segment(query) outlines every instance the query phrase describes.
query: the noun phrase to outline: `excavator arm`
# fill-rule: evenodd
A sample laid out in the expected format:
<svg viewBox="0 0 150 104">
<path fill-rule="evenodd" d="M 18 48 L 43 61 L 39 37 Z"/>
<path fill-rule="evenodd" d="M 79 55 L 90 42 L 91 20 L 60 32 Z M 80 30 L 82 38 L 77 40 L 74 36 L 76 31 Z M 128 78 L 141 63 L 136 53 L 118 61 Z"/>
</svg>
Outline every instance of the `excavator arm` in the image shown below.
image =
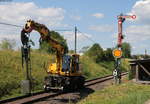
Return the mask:
<svg viewBox="0 0 150 104">
<path fill-rule="evenodd" d="M 39 32 L 41 37 L 40 38 L 41 41 L 45 41 L 50 44 L 51 47 L 55 49 L 56 49 L 57 53 L 62 54 L 63 56 L 64 52 L 64 46 L 57 41 L 51 38 L 51 33 L 49 29 L 44 25 L 33 21 L 34 20 L 28 20 L 21 32 L 21 36 L 22 38 L 21 39 L 23 44 L 25 44 L 28 39 L 27 39 L 25 34 L 28 34 L 32 32 L 32 30 L 34 30 L 38 32 Z"/>
<path fill-rule="evenodd" d="M 21 32 L 21 40 L 23 45 L 28 44 L 26 43 L 30 40 L 28 40 L 28 36 L 27 35 L 33 31 L 31 30 L 34 30 L 38 32 L 39 32 L 41 37 L 40 36 L 40 41 L 44 41 L 48 43 L 52 48 L 56 50 L 56 64 L 51 65 L 49 66 L 54 68 L 52 69 L 57 70 L 54 72 L 59 72 L 61 70 L 62 64 L 62 58 L 64 54 L 64 46 L 62 44 L 55 40 L 51 38 L 51 33 L 49 29 L 44 25 L 36 22 L 32 20 L 28 20 Z M 48 72 L 51 70 L 46 71 Z"/>
</svg>

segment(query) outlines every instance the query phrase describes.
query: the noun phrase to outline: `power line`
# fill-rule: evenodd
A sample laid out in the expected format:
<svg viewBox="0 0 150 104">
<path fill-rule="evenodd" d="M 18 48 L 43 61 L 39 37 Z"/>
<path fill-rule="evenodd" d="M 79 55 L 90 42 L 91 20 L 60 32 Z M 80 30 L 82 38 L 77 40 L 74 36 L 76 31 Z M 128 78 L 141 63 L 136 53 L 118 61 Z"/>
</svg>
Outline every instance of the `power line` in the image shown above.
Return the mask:
<svg viewBox="0 0 150 104">
<path fill-rule="evenodd" d="M 17 27 L 22 28 L 23 26 L 12 24 L 1 22 L 0 23 L 0 24 L 5 25 L 7 25 Z"/>
<path fill-rule="evenodd" d="M 12 24 L 8 23 L 0 22 L 0 24 L 5 25 L 7 25 L 17 27 L 22 28 L 23 26 Z M 93 42 L 93 43 L 97 43 L 96 42 L 87 36 L 78 29 L 76 30 L 79 32 L 85 37 L 89 40 Z M 55 29 L 52 31 L 74 31 L 71 29 Z"/>
<path fill-rule="evenodd" d="M 7 25 L 17 27 L 22 28 L 23 26 L 12 24 L 8 23 L 0 22 L 0 24 L 5 25 Z M 51 29 L 54 31 L 72 31 L 72 29 Z"/>
<path fill-rule="evenodd" d="M 85 37 L 89 40 L 93 42 L 93 43 L 97 43 L 92 39 L 88 37 L 88 36 L 83 33 L 78 29 L 78 33 L 79 32 Z"/>
<path fill-rule="evenodd" d="M 72 31 L 74 30 L 68 29 L 52 29 L 50 30 L 57 31 Z"/>
</svg>

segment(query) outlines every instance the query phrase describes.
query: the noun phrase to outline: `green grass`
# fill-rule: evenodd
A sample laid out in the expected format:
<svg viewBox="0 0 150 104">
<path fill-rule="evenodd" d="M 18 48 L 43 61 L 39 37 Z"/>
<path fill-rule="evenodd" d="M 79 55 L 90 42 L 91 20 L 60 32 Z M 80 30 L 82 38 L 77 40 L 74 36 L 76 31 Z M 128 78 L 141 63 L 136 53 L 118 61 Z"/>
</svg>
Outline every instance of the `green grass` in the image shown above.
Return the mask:
<svg viewBox="0 0 150 104">
<path fill-rule="evenodd" d="M 0 99 L 10 96 L 16 96 L 21 93 L 20 86 L 21 80 L 25 79 L 25 69 L 22 69 L 21 58 L 21 54 L 20 52 L 12 51 L 6 50 L 8 51 L 0 51 Z M 48 62 L 52 60 L 49 59 L 51 59 L 49 55 L 45 54 L 42 53 L 42 54 L 36 52 L 32 52 L 31 56 L 32 58 L 31 63 L 32 61 L 32 75 L 34 79 L 34 90 L 39 90 L 43 88 L 43 80 L 45 75 L 46 77 L 46 70 L 45 72 L 43 65 L 44 67 L 44 62 Z"/>
<path fill-rule="evenodd" d="M 149 85 L 145 85 L 137 84 L 130 82 L 126 82 L 128 83 L 124 83 L 120 85 L 114 85 L 106 88 L 102 90 L 100 90 L 90 95 L 86 98 L 79 102 L 78 104 L 144 104 L 144 102 L 148 100 L 150 97 L 150 89 Z"/>
<path fill-rule="evenodd" d="M 121 69 L 124 71 L 129 71 L 130 67 L 129 63 L 130 59 L 124 58 L 121 60 Z"/>
<path fill-rule="evenodd" d="M 114 61 L 104 62 L 97 63 L 91 58 L 87 56 L 84 55 L 80 57 L 81 65 L 82 68 L 81 68 L 83 71 L 83 73 L 87 79 L 92 79 L 92 78 L 104 76 L 112 74 L 112 73 L 114 69 Z M 128 59 L 122 59 L 121 62 L 121 69 L 122 71 L 126 71 L 130 68 L 129 67 Z"/>
<path fill-rule="evenodd" d="M 80 58 L 81 62 L 81 66 L 84 74 L 87 79 L 89 79 L 93 78 L 107 75 L 113 73 L 111 72 L 113 71 L 109 70 L 103 66 L 94 62 L 94 61 L 87 56 L 83 56 Z"/>
<path fill-rule="evenodd" d="M 0 53 L 0 99 L 4 99 L 21 95 L 21 87 L 20 85 L 21 81 L 25 79 L 25 69 L 22 69 L 21 57 L 21 53 L 17 51 L 6 50 L 4 51 L 1 50 Z M 31 53 L 32 72 L 32 74 L 34 81 L 34 86 L 33 90 L 35 91 L 44 89 L 43 88 L 43 82 L 44 78 L 47 74 L 44 68 L 44 64 L 47 63 L 47 64 L 53 62 L 54 62 L 54 55 L 50 55 L 42 52 L 43 53 L 37 52 L 39 51 L 32 50 Z M 93 78 L 107 75 L 112 74 L 112 71 L 114 67 L 113 64 L 113 62 L 105 62 L 97 64 L 90 58 L 86 56 L 81 56 L 80 59 L 82 70 L 87 79 L 91 79 Z"/>
</svg>

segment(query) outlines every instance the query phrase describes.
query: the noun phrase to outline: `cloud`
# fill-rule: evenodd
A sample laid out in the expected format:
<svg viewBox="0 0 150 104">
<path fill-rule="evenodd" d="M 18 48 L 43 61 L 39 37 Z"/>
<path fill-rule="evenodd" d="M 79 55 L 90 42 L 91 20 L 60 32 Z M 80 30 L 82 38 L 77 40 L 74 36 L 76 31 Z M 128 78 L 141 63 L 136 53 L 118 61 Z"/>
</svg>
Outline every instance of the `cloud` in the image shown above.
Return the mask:
<svg viewBox="0 0 150 104">
<path fill-rule="evenodd" d="M 92 30 L 100 32 L 113 32 L 114 31 L 114 27 L 111 25 L 106 25 L 108 24 L 104 25 L 94 25 L 89 27 L 90 30 Z"/>
<path fill-rule="evenodd" d="M 91 15 L 97 18 L 103 18 L 104 16 L 104 14 L 100 13 L 96 13 Z"/>
<path fill-rule="evenodd" d="M 124 34 L 125 32 L 125 40 L 123 41 L 126 41 L 130 43 L 132 45 L 134 53 L 143 52 L 142 49 L 143 47 L 143 49 L 148 48 L 150 48 L 147 44 L 150 44 L 149 39 L 150 41 L 150 14 L 149 16 L 150 12 L 150 0 L 138 0 L 140 1 L 136 1 L 136 2 L 132 7 L 131 11 L 127 14 L 134 15 L 132 14 L 136 15 L 136 19 L 132 20 L 132 19 L 129 21 L 133 21 L 133 25 L 131 25 L 126 28 Z"/>
<path fill-rule="evenodd" d="M 150 12 L 150 0 L 141 0 L 139 1 L 138 1 L 134 4 L 130 13 L 128 14 L 135 14 L 137 18 L 135 20 L 140 23 L 146 24 L 150 24 L 150 14 L 149 16 Z"/>
<path fill-rule="evenodd" d="M 141 49 L 141 48 L 149 45 L 144 44 L 148 42 L 149 42 L 150 38 L 150 25 L 132 25 L 130 26 L 129 26 L 124 30 L 123 35 L 125 35 L 125 37 L 123 41 L 128 42 L 132 45 L 133 50 L 136 52 L 136 51 Z M 115 40 L 113 42 L 114 45 L 118 44 L 117 43 L 117 41 L 116 41 L 118 37 L 118 33 L 114 33 L 112 36 Z"/>
<path fill-rule="evenodd" d="M 125 36 L 125 37 L 123 41 L 123 42 L 127 42 L 131 44 L 132 48 L 132 53 L 135 54 L 143 53 L 144 48 L 145 49 L 149 49 L 150 47 L 148 44 L 150 44 L 149 42 L 150 38 L 150 25 L 132 25 L 130 26 L 129 26 L 125 29 L 123 33 Z M 113 43 L 114 45 L 114 47 L 117 43 L 117 41 L 116 41 L 118 36 L 117 32 L 114 36 L 113 34 L 113 38 L 115 39 Z"/>
<path fill-rule="evenodd" d="M 125 31 L 126 38 L 124 39 L 129 42 L 134 43 L 138 42 L 138 43 L 142 41 L 150 40 L 150 25 L 142 25 L 138 26 L 136 25 L 132 25 L 128 27 L 127 27 Z"/>
<path fill-rule="evenodd" d="M 51 26 L 55 26 L 55 23 L 62 21 L 64 18 L 64 12 L 66 11 L 61 8 L 41 8 L 37 6 L 37 5 L 32 2 L 28 2 L 26 3 L 12 3 L 1 5 L 0 6 L 0 13 L 2 13 L 1 17 L 0 15 L 0 20 L 3 21 L 9 22 L 10 23 L 21 24 L 28 19 L 34 19 L 36 21 L 43 22 L 41 23 L 46 23 L 46 24 Z"/>
<path fill-rule="evenodd" d="M 77 21 L 81 20 L 81 16 L 72 16 L 74 15 L 70 16 L 71 18 L 72 19 Z"/>
<path fill-rule="evenodd" d="M 0 22 L 8 23 L 13 24 L 19 25 L 23 26 L 28 19 L 33 19 L 33 20 L 42 24 L 44 24 L 48 27 L 52 27 L 55 28 L 60 27 L 64 27 L 67 25 L 62 23 L 62 22 L 64 18 L 65 10 L 62 8 L 56 8 L 52 7 L 44 8 L 37 6 L 35 3 L 31 2 L 20 3 L 18 2 L 11 2 L 13 3 L 1 4 L 0 7 L 0 14 L 1 12 L 0 18 Z M 0 41 L 5 38 L 9 39 L 13 39 L 17 42 L 18 47 L 20 44 L 20 33 L 22 28 L 20 28 L 9 26 L 4 25 L 0 24 Z M 32 37 L 33 39 L 38 41 L 37 35 L 36 37 L 35 35 Z M 32 33 L 34 34 L 34 32 Z"/>
</svg>

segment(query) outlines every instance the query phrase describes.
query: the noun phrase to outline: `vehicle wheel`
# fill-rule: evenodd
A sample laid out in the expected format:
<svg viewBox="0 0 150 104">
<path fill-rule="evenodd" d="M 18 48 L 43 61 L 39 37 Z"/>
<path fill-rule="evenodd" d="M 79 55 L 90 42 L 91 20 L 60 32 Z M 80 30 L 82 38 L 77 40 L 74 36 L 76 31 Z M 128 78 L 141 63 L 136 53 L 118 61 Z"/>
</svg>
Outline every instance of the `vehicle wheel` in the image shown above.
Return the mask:
<svg viewBox="0 0 150 104">
<path fill-rule="evenodd" d="M 45 92 L 49 92 L 50 91 L 50 87 L 45 85 L 44 86 L 44 90 Z"/>
</svg>

